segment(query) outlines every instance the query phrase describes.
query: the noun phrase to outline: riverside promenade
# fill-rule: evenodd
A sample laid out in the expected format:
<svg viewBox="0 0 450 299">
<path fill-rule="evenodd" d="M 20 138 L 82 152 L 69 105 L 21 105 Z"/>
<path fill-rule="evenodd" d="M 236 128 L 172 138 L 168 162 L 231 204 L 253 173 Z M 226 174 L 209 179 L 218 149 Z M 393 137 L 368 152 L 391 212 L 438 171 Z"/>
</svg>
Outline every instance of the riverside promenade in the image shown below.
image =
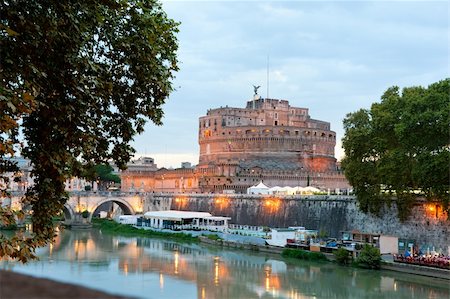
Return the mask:
<svg viewBox="0 0 450 299">
<path fill-rule="evenodd" d="M 383 260 L 380 269 L 405 273 L 429 277 L 450 281 L 450 270 L 442 269 L 438 268 L 406 264 L 393 262 L 391 255 L 382 255 Z M 211 244 L 212 245 L 238 249 L 242 249 L 274 254 L 281 254 L 285 248 L 256 244 L 244 244 L 233 241 L 221 240 L 212 240 L 204 236 L 199 236 L 199 240 L 203 243 Z M 335 260 L 334 254 L 322 252 L 330 262 Z"/>
</svg>

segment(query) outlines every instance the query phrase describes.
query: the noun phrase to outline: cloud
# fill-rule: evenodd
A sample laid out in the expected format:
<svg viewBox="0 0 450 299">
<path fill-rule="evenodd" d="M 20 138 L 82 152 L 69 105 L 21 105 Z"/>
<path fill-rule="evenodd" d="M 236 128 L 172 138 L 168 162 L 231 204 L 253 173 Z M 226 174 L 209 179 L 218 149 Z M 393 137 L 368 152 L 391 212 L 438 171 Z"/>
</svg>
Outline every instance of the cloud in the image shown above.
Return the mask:
<svg viewBox="0 0 450 299">
<path fill-rule="evenodd" d="M 311 117 L 330 122 L 339 140 L 343 135 L 342 121 L 347 113 L 368 107 L 379 98 L 388 87 L 395 85 L 402 87 L 414 85 L 427 85 L 448 77 L 449 56 L 448 51 L 449 38 L 448 15 L 449 6 L 448 2 L 384 1 L 345 1 L 333 2 L 315 1 L 262 2 L 256 1 L 212 1 L 204 2 L 166 1 L 162 4 L 169 16 L 180 22 L 179 47 L 180 70 L 173 86 L 179 86 L 164 106 L 165 115 L 163 127 L 147 126 L 144 134 L 137 137 L 134 144 L 139 152 L 185 154 L 198 156 L 198 118 L 206 113 L 208 109 L 222 106 L 243 107 L 253 94 L 252 85 L 261 85 L 260 94 L 265 97 L 267 92 L 267 56 L 270 56 L 270 77 L 269 97 L 289 100 L 293 106 L 310 108 Z"/>
</svg>

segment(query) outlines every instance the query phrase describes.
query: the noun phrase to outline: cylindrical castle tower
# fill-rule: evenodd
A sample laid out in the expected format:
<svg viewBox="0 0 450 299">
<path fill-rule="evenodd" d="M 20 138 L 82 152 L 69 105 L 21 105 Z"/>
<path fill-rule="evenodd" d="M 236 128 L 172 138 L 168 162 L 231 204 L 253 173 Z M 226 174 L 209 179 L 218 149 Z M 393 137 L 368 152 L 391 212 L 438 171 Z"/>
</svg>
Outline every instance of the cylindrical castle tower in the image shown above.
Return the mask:
<svg viewBox="0 0 450 299">
<path fill-rule="evenodd" d="M 199 142 L 200 148 L 199 167 L 210 167 L 214 165 L 230 165 L 229 175 L 233 175 L 238 165 L 240 169 L 249 169 L 255 167 L 265 169 L 300 170 L 312 172 L 336 171 L 336 160 L 334 156 L 334 149 L 336 142 L 336 133 L 330 130 L 330 123 L 322 121 L 311 119 L 306 108 L 291 107 L 287 100 L 265 99 L 256 96 L 253 100 L 247 101 L 247 108 L 235 108 L 225 107 L 209 110 L 205 116 L 199 118 Z"/>
</svg>

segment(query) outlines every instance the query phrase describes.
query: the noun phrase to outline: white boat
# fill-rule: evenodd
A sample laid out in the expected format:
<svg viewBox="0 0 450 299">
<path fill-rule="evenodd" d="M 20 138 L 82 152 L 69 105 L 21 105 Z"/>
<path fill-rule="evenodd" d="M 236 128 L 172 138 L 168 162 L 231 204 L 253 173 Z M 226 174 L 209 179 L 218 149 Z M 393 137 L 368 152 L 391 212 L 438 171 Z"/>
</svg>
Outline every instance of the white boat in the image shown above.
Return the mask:
<svg viewBox="0 0 450 299">
<path fill-rule="evenodd" d="M 270 238 L 266 239 L 266 243 L 271 246 L 284 247 L 287 245 L 288 239 L 295 239 L 296 233 L 297 232 L 306 229 L 303 227 L 289 227 L 287 228 L 273 228 L 271 229 Z"/>
</svg>

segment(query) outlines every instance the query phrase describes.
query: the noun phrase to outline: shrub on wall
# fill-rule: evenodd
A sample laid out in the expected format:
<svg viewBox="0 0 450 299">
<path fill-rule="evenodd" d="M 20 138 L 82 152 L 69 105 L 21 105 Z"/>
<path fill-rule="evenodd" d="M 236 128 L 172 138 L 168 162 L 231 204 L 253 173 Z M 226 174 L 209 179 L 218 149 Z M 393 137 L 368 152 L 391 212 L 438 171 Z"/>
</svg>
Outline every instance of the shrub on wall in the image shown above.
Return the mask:
<svg viewBox="0 0 450 299">
<path fill-rule="evenodd" d="M 344 248 L 339 248 L 338 250 L 334 252 L 334 255 L 338 264 L 341 265 L 345 265 L 349 264 L 350 260 L 350 256 L 348 251 Z"/>
<path fill-rule="evenodd" d="M 84 212 L 81 212 L 82 217 L 86 219 L 87 218 L 88 218 L 90 213 L 86 210 L 82 211 Z"/>
<path fill-rule="evenodd" d="M 326 256 L 322 253 L 318 252 L 312 252 L 303 250 L 293 249 L 284 249 L 282 253 L 283 258 L 284 257 L 288 257 L 306 260 L 327 260 Z"/>
</svg>

